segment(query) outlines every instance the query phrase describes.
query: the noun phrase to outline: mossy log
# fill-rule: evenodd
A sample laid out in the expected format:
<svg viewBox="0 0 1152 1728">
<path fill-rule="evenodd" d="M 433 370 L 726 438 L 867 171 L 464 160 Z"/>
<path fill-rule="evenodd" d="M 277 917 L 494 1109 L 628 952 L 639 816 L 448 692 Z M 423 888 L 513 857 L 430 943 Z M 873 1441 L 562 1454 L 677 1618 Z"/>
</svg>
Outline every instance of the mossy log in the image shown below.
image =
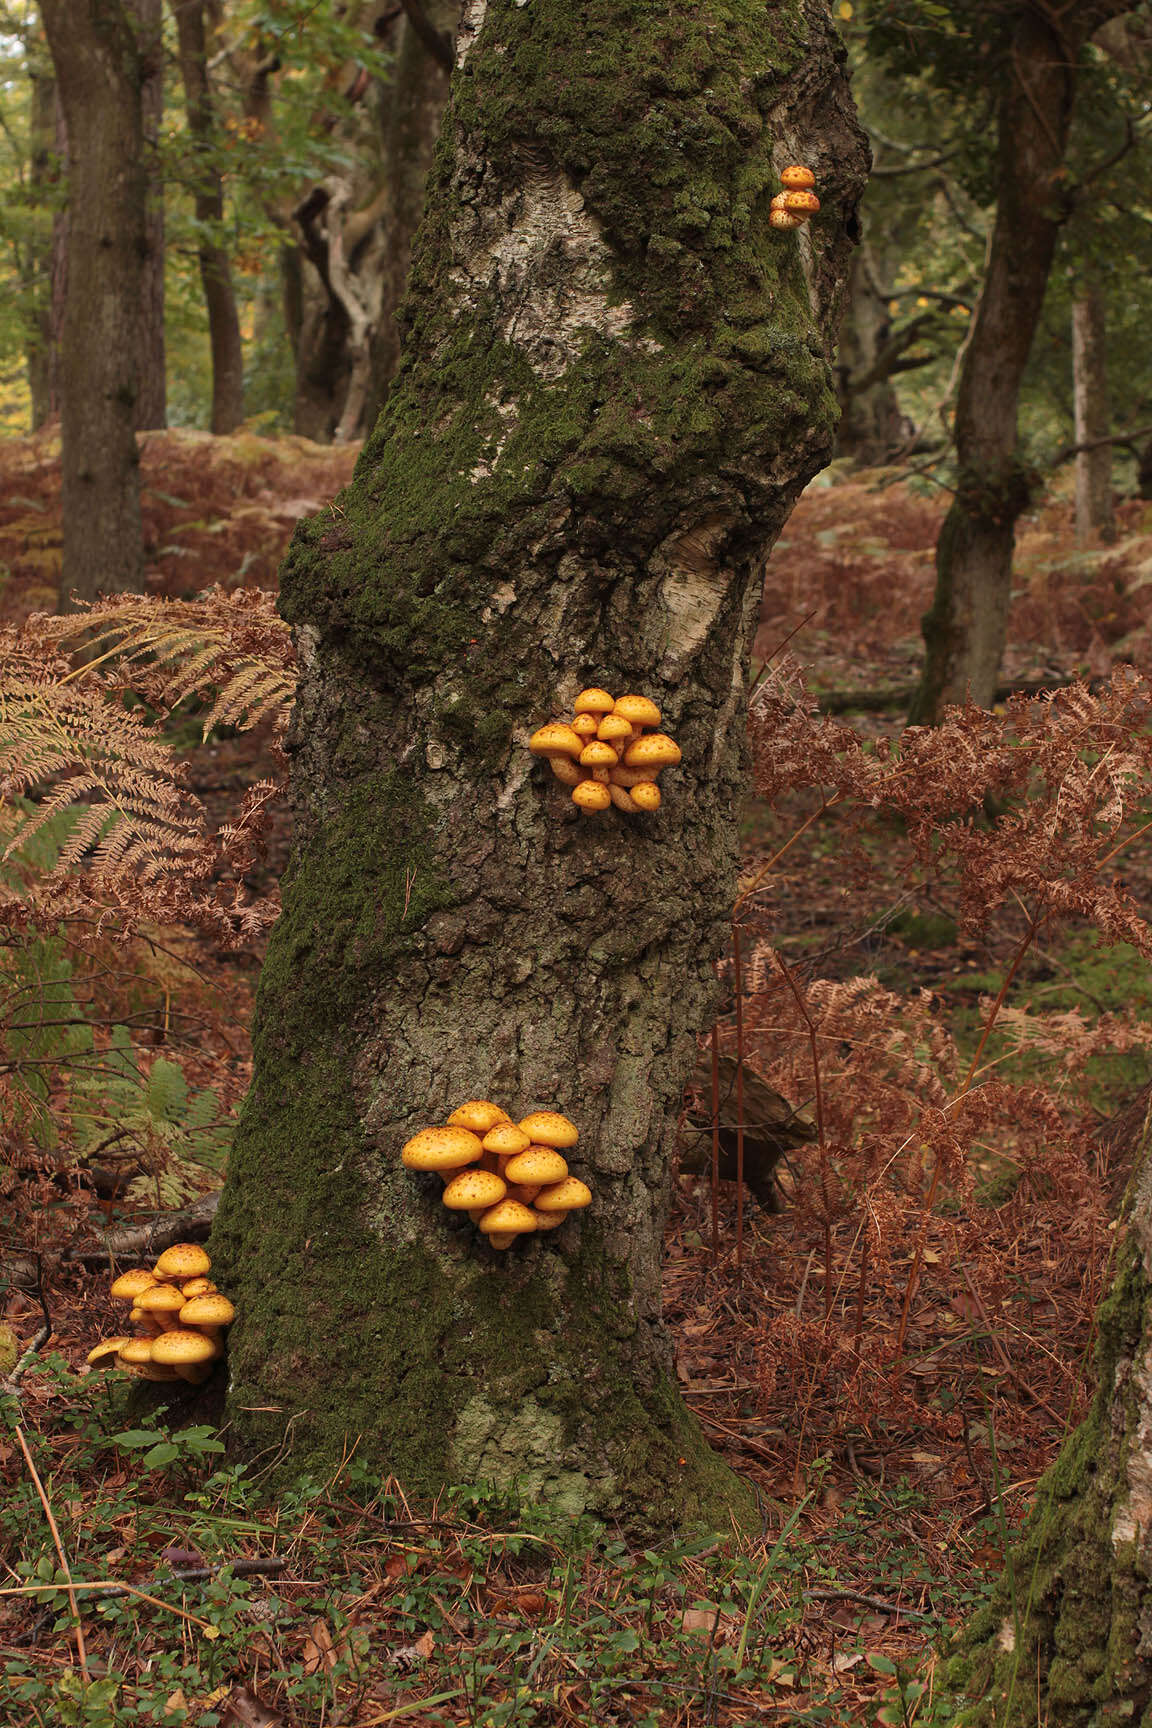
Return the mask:
<svg viewBox="0 0 1152 1728">
<path fill-rule="evenodd" d="M 406 354 L 347 493 L 297 532 L 283 572 L 282 605 L 300 644 L 303 682 L 290 738 L 299 838 L 257 1000 L 254 1077 L 210 1248 L 236 1306 L 229 1408 L 236 1445 L 290 1469 L 333 1470 L 350 1450 L 416 1491 L 484 1481 L 637 1528 L 727 1521 L 749 1496 L 708 1448 L 677 1395 L 661 1318 L 661 1242 L 681 1092 L 715 1001 L 714 963 L 727 933 L 744 762 L 745 678 L 766 553 L 804 483 L 828 458 L 836 410 L 828 360 L 867 152 L 851 111 L 840 45 L 819 0 L 705 0 L 670 11 L 662 0 L 471 0 L 458 37 L 458 64 L 406 303 Z M 560 1229 L 496 1253 L 440 1202 L 440 1183 L 401 1168 L 401 1143 L 469 1097 L 490 1097 L 510 1110 L 563 1109 L 582 1132 L 574 1166 L 595 1200 Z M 525 746 L 531 731 L 590 683 L 654 696 L 685 753 L 656 816 L 584 816 Z M 797 159 L 816 168 L 824 210 L 808 229 L 781 234 L 767 222 L 781 167 Z"/>
<path fill-rule="evenodd" d="M 1098 1313 L 1097 1390 L 1091 1410 L 1039 1484 L 1024 1533 L 987 1609 L 973 1622 L 952 1665 L 951 1680 L 959 1700 L 972 1700 L 957 1716 L 969 1728 L 1030 1728 L 1057 1723 L 1062 1728 L 1098 1728 L 1121 1721 L 1149 1728 L 1152 1719 L 1152 1111 L 1141 1132 L 1137 1168 L 1121 1223 L 1114 1282 Z"/>
</svg>

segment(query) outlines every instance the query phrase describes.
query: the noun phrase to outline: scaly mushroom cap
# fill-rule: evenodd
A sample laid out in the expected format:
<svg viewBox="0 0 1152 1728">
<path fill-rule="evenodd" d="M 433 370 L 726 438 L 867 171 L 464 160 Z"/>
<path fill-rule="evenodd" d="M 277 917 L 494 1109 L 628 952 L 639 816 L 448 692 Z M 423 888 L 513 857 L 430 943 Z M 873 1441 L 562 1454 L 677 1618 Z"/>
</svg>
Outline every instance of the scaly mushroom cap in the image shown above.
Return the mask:
<svg viewBox="0 0 1152 1728">
<path fill-rule="evenodd" d="M 521 1203 L 505 1198 L 485 1211 L 479 1220 L 479 1228 L 484 1234 L 532 1232 L 536 1226 L 534 1214 L 529 1208 Z"/>
<path fill-rule="evenodd" d="M 782 229 L 795 229 L 803 226 L 807 217 L 783 208 L 769 210 L 769 224 L 775 228 Z"/>
<path fill-rule="evenodd" d="M 148 1338 L 129 1338 L 122 1343 L 118 1352 L 117 1360 L 122 1366 L 137 1367 L 152 1360 L 152 1348 L 155 1340 Z"/>
<path fill-rule="evenodd" d="M 654 727 L 660 725 L 661 711 L 657 705 L 648 698 L 633 694 L 626 694 L 615 700 L 614 713 L 629 721 L 631 725 L 643 727 Z"/>
<path fill-rule="evenodd" d="M 818 198 L 813 192 L 806 190 L 794 190 L 786 193 L 784 208 L 793 214 L 808 217 L 820 211 L 820 202 Z"/>
<path fill-rule="evenodd" d="M 786 188 L 795 189 L 806 189 L 814 186 L 816 177 L 813 171 L 805 166 L 797 165 L 789 165 L 781 173 L 780 178 L 782 183 Z"/>
<path fill-rule="evenodd" d="M 585 746 L 579 758 L 580 765 L 586 769 L 607 768 L 618 766 L 620 759 L 619 753 L 610 744 L 599 739 L 594 739 Z"/>
<path fill-rule="evenodd" d="M 547 756 L 556 754 L 574 756 L 584 747 L 579 734 L 564 722 L 549 722 L 537 730 L 530 738 L 529 749 L 534 754 Z"/>
<path fill-rule="evenodd" d="M 543 1145 L 533 1145 L 510 1160 L 504 1173 L 507 1180 L 517 1184 L 547 1186 L 560 1181 L 568 1175 L 568 1164 L 558 1151 Z"/>
<path fill-rule="evenodd" d="M 216 1292 L 217 1287 L 213 1281 L 205 1277 L 198 1277 L 180 1285 L 182 1293 L 187 1299 Z"/>
<path fill-rule="evenodd" d="M 442 1197 L 444 1205 L 450 1209 L 468 1211 L 479 1209 L 486 1210 L 504 1199 L 507 1191 L 506 1183 L 495 1173 L 473 1168 L 463 1170 L 451 1180 L 445 1189 Z"/>
<path fill-rule="evenodd" d="M 158 1323 L 165 1332 L 175 1327 L 175 1317 L 184 1306 L 185 1299 L 181 1291 L 174 1285 L 158 1284 L 141 1294 L 137 1302 L 137 1307 Z"/>
<path fill-rule="evenodd" d="M 586 744 L 589 740 L 597 735 L 600 716 L 596 713 L 579 713 L 574 716 L 572 723 L 572 728 L 581 738 L 582 744 Z"/>
<path fill-rule="evenodd" d="M 557 1112 L 538 1111 L 531 1113 L 521 1120 L 519 1126 L 530 1137 L 533 1144 L 554 1149 L 563 1149 L 576 1145 L 580 1132 L 569 1119 Z"/>
<path fill-rule="evenodd" d="M 110 1295 L 119 1300 L 135 1300 L 145 1291 L 153 1287 L 158 1281 L 150 1269 L 131 1269 L 118 1276 L 110 1287 Z"/>
<path fill-rule="evenodd" d="M 617 712 L 603 716 L 597 729 L 597 739 L 611 745 L 615 748 L 620 741 L 631 741 L 633 734 L 633 726 L 624 716 Z"/>
<path fill-rule="evenodd" d="M 107 1339 L 92 1348 L 85 1359 L 89 1365 L 107 1368 L 114 1366 L 116 1356 L 123 1346 L 134 1341 L 128 1335 Z"/>
<path fill-rule="evenodd" d="M 775 195 L 772 199 L 770 205 L 770 210 L 781 210 L 787 208 L 786 201 L 789 195 L 786 189 Z"/>
<path fill-rule="evenodd" d="M 582 811 L 587 813 L 600 811 L 611 806 L 611 797 L 608 786 L 594 779 L 582 780 L 573 790 L 572 799 Z"/>
<path fill-rule="evenodd" d="M 577 697 L 574 704 L 574 713 L 604 714 L 612 711 L 615 705 L 615 699 L 606 691 L 600 688 L 592 687 L 581 692 Z"/>
<path fill-rule="evenodd" d="M 507 1111 L 487 1100 L 471 1100 L 454 1110 L 447 1120 L 447 1127 L 460 1127 L 482 1136 L 499 1123 L 510 1121 Z"/>
<path fill-rule="evenodd" d="M 636 740 L 624 751 L 623 764 L 628 769 L 675 766 L 682 761 L 682 752 L 679 746 L 673 739 L 662 733 L 651 733 Z"/>
<path fill-rule="evenodd" d="M 215 1341 L 192 1329 L 179 1328 L 166 1333 L 151 1343 L 151 1360 L 156 1363 L 180 1368 L 210 1361 L 220 1353 Z"/>
<path fill-rule="evenodd" d="M 568 756 L 552 755 L 547 758 L 553 774 L 562 783 L 570 787 L 580 784 L 585 777 L 584 770 L 580 768 L 575 760 Z"/>
<path fill-rule="evenodd" d="M 484 1152 L 505 1157 L 510 1157 L 527 1150 L 531 1143 L 531 1137 L 512 1121 L 495 1125 L 485 1136 L 483 1142 Z"/>
<path fill-rule="evenodd" d="M 435 1170 L 460 1168 L 476 1161 L 482 1154 L 482 1142 L 477 1135 L 463 1128 L 445 1126 L 425 1129 L 410 1139 L 402 1149 L 402 1162 L 408 1168 L 418 1170 Z"/>
<path fill-rule="evenodd" d="M 178 1243 L 172 1245 L 160 1255 L 153 1270 L 158 1279 L 183 1280 L 206 1275 L 211 1267 L 210 1258 L 203 1248 L 193 1243 Z"/>
<path fill-rule="evenodd" d="M 536 1210 L 547 1213 L 560 1211 L 565 1212 L 587 1206 L 592 1198 L 591 1190 L 583 1181 L 569 1175 L 562 1181 L 541 1190 L 534 1203 Z"/>
<path fill-rule="evenodd" d="M 653 782 L 641 782 L 632 787 L 630 795 L 636 806 L 642 811 L 649 812 L 657 810 L 661 802 L 661 793 L 659 787 Z"/>
<path fill-rule="evenodd" d="M 180 1309 L 178 1317 L 181 1327 L 195 1327 L 218 1328 L 231 1324 L 235 1317 L 235 1307 L 228 1298 L 218 1293 L 193 1297 Z"/>
<path fill-rule="evenodd" d="M 537 1221 L 537 1232 L 552 1230 L 558 1228 L 566 1221 L 567 1211 L 543 1212 L 534 1206 L 533 1211 Z"/>
</svg>

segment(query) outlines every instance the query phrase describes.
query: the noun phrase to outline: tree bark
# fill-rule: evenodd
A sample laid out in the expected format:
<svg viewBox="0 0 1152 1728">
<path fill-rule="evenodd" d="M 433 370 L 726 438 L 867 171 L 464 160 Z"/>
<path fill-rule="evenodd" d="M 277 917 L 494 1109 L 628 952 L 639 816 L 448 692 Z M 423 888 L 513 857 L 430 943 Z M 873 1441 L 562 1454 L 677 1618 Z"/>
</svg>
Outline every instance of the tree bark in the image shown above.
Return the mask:
<svg viewBox="0 0 1152 1728">
<path fill-rule="evenodd" d="M 870 267 L 864 247 L 853 256 L 837 358 L 838 392 L 842 412 L 836 442 L 837 457 L 847 457 L 862 466 L 889 463 L 909 443 L 911 429 L 901 411 L 885 358 L 889 353 L 894 366 L 899 358 L 891 342 L 891 317 L 886 303 L 875 290 L 875 273 Z M 879 280 L 888 280 L 888 271 L 882 266 Z"/>
<path fill-rule="evenodd" d="M 69 152 L 69 232 L 68 289 L 61 339 L 62 534 L 62 601 L 143 586 L 143 552 L 136 429 L 137 399 L 137 345 L 145 243 L 145 184 L 142 153 L 141 66 L 131 22 L 119 0 L 43 0 L 41 8 L 67 128 Z"/>
<path fill-rule="evenodd" d="M 212 365 L 211 432 L 226 436 L 244 421 L 242 340 L 228 252 L 218 243 L 224 216 L 223 181 L 215 160 L 218 147 L 215 110 L 208 72 L 204 0 L 170 0 L 177 29 L 180 70 L 184 88 L 190 143 L 196 160 L 194 210 L 199 230 L 198 261 L 208 320 Z"/>
<path fill-rule="evenodd" d="M 958 474 L 956 493 L 937 540 L 935 601 L 922 622 L 927 658 L 909 718 L 915 723 L 934 723 L 944 705 L 969 700 L 991 706 L 1004 645 L 1009 607 L 1015 524 L 1031 497 L 1032 477 L 1017 455 L 1017 418 L 1021 383 L 1042 306 L 1062 216 L 1060 185 L 1076 90 L 1078 56 L 1089 35 L 1108 18 L 1127 10 L 1127 0 L 1071 0 L 1056 13 L 1022 7 L 1013 33 L 998 111 L 998 199 L 985 280 L 959 380 L 954 429 Z"/>
<path fill-rule="evenodd" d="M 1117 531 L 1112 489 L 1112 448 L 1108 441 L 1110 422 L 1106 356 L 1107 342 L 1105 300 L 1100 281 L 1090 280 L 1075 299 L 1072 312 L 1072 341 L 1074 396 L 1074 443 L 1092 446 L 1077 451 L 1075 473 L 1076 533 L 1080 545 L 1108 544 L 1115 540 Z"/>
<path fill-rule="evenodd" d="M 163 116 L 163 80 L 164 64 L 162 0 L 130 0 L 141 70 L 141 104 L 145 185 L 144 247 L 138 343 L 137 430 L 160 429 L 167 426 L 165 320 L 165 231 L 163 178 L 160 159 L 160 134 Z"/>
<path fill-rule="evenodd" d="M 749 1504 L 679 1401 L 661 1320 L 661 1238 L 682 1088 L 715 1000 L 714 963 L 728 931 L 743 773 L 745 677 L 767 551 L 805 481 L 828 459 L 835 417 L 829 354 L 866 155 L 823 0 L 707 0 L 672 12 L 659 0 L 468 0 L 461 28 L 453 98 L 413 266 L 406 355 L 349 491 L 296 535 L 283 573 L 282 604 L 302 651 L 302 683 L 290 744 L 300 840 L 260 986 L 254 1074 L 212 1240 L 222 1283 L 237 1300 L 228 1411 L 240 1449 L 279 1448 L 284 1470 L 337 1466 L 347 1446 L 425 1494 L 454 1481 L 516 1485 L 540 1501 L 652 1528 L 720 1518 Z M 398 1156 L 408 1135 L 479 1095 L 510 1109 L 563 1108 L 581 1129 L 575 1164 L 595 1199 L 561 1228 L 494 1253 Z M 585 818 L 524 746 L 532 729 L 591 682 L 656 697 L 685 753 L 656 816 Z M 799 235 L 768 227 L 779 169 L 799 158 L 817 170 L 824 209 Z"/>
<path fill-rule="evenodd" d="M 32 286 L 33 306 L 26 349 L 31 409 L 31 430 L 39 430 L 56 410 L 55 394 L 56 372 L 55 358 L 56 332 L 53 316 L 53 239 L 56 223 L 43 216 L 43 233 L 38 233 L 29 247 L 28 274 Z M 31 147 L 30 188 L 34 202 L 43 207 L 47 191 L 59 178 L 59 159 L 57 153 L 57 107 L 56 84 L 46 65 L 30 69 L 31 99 L 30 122 Z"/>
<path fill-rule="evenodd" d="M 410 263 L 412 244 L 424 207 L 426 185 L 448 95 L 448 73 L 405 18 L 400 24 L 386 106 L 383 172 L 389 198 L 384 217 L 384 259 L 381 303 L 371 353 L 371 393 L 365 414 L 368 428 L 374 423 L 399 362 L 402 336 L 399 315 Z M 436 0 L 429 7 L 429 19 L 437 31 L 454 27 L 460 10 L 457 0 Z"/>
<path fill-rule="evenodd" d="M 974 1622 L 950 1674 L 953 1689 L 975 1701 L 960 1719 L 972 1727 L 1005 1728 L 1051 1722 L 1065 1728 L 1096 1728 L 1119 1721 L 1147 1724 L 1152 1706 L 1152 1331 L 1152 1119 L 1144 1121 L 1135 1176 L 1126 1205 L 1113 1288 L 1098 1312 L 1097 1391 L 1092 1409 L 1038 1485 L 1033 1510 L 990 1605 Z"/>
</svg>

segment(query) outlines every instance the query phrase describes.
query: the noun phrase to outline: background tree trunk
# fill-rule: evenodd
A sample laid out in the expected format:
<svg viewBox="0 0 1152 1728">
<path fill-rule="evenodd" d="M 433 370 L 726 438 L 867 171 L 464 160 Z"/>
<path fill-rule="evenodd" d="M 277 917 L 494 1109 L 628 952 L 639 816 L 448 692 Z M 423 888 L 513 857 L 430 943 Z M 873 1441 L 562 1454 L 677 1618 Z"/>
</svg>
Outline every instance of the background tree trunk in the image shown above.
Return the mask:
<svg viewBox="0 0 1152 1728">
<path fill-rule="evenodd" d="M 1006 633 L 1016 521 L 1031 497 L 1031 477 L 1017 457 L 1017 415 L 1021 383 L 1044 298 L 1060 222 L 1060 173 L 1066 152 L 1076 87 L 1078 55 L 1090 34 L 1109 17 L 1127 10 L 1127 0 L 1073 0 L 1056 14 L 1023 9 L 1013 33 L 998 114 L 998 200 L 985 281 L 959 380 L 954 432 L 958 467 L 957 491 L 937 541 L 935 597 L 923 623 L 927 659 L 909 719 L 931 724 L 946 704 L 970 700 L 988 708 L 993 702 Z"/>
<path fill-rule="evenodd" d="M 31 409 L 31 429 L 37 431 L 56 410 L 55 392 L 56 376 L 55 355 L 56 333 L 53 317 L 53 238 L 57 222 L 44 215 L 42 231 L 29 248 L 28 273 L 33 285 L 33 306 L 26 349 Z M 34 200 L 43 208 L 60 177 L 60 161 L 57 152 L 57 97 L 55 80 L 46 63 L 30 68 L 31 101 L 30 122 L 31 153 L 30 188 Z"/>
<path fill-rule="evenodd" d="M 381 303 L 372 349 L 371 393 L 366 412 L 366 426 L 373 425 L 399 361 L 401 348 L 399 311 L 409 268 L 413 240 L 424 208 L 426 182 L 436 145 L 449 87 L 448 71 L 424 43 L 406 18 L 399 22 L 393 67 L 385 101 L 383 174 L 388 196 L 384 217 L 384 259 Z M 437 31 L 453 31 L 460 11 L 458 0 L 429 0 L 428 17 Z"/>
<path fill-rule="evenodd" d="M 1098 1312 L 1098 1387 L 1092 1410 L 1038 1485 L 1031 1515 L 990 1606 L 973 1623 L 951 1674 L 953 1686 L 978 1702 L 962 1718 L 966 1725 L 1004 1728 L 1047 1721 L 1065 1728 L 1092 1728 L 1111 1721 L 1147 1722 L 1152 1688 L 1152 1280 L 1152 1115 L 1144 1121 L 1111 1293 Z"/>
<path fill-rule="evenodd" d="M 212 363 L 211 431 L 219 436 L 233 432 L 243 421 L 243 348 L 229 257 L 218 238 L 224 215 L 223 181 L 216 160 L 217 142 L 215 113 L 207 66 L 207 43 L 203 0 L 171 0 L 177 29 L 179 62 L 185 94 L 189 136 L 198 160 L 194 201 L 195 218 L 201 229 L 198 241 L 198 261 L 208 320 Z"/>
<path fill-rule="evenodd" d="M 41 8 L 67 128 L 69 152 L 69 226 L 68 289 L 61 341 L 62 529 L 62 599 L 142 586 L 143 551 L 136 438 L 138 336 L 145 243 L 145 187 L 142 154 L 141 69 L 131 22 L 119 0 L 43 0 Z"/>
<path fill-rule="evenodd" d="M 678 1399 L 661 1321 L 660 1258 L 676 1119 L 699 1032 L 714 1011 L 714 964 L 729 926 L 744 745 L 745 675 L 766 553 L 804 482 L 827 460 L 835 420 L 829 349 L 866 156 L 823 0 L 709 0 L 670 12 L 662 0 L 469 0 L 461 27 L 453 101 L 413 267 L 408 350 L 350 490 L 297 534 L 283 573 L 282 603 L 304 656 L 292 739 L 299 843 L 259 990 L 255 1070 L 213 1236 L 213 1253 L 240 1312 L 231 1345 L 230 1423 L 242 1450 L 280 1449 L 285 1469 L 338 1464 L 347 1443 L 418 1492 L 485 1479 L 559 1506 L 665 1528 L 748 1505 Z M 595 1192 L 589 1210 L 499 1256 L 398 1161 L 404 1139 L 470 1096 L 566 1110 L 582 1130 L 576 1165 Z M 654 695 L 685 752 L 656 817 L 586 819 L 524 746 L 531 729 L 592 681 Z M 810 230 L 779 234 L 766 221 L 780 168 L 799 158 L 815 168 L 824 209 Z"/>
<path fill-rule="evenodd" d="M 137 431 L 166 427 L 165 264 L 164 192 L 159 149 L 163 110 L 163 82 L 164 62 L 162 0 L 130 0 L 140 65 L 143 162 L 145 178 L 144 248 L 138 345 Z"/>
<path fill-rule="evenodd" d="M 1074 401 L 1074 440 L 1077 445 L 1102 441 L 1077 453 L 1075 472 L 1076 526 L 1077 538 L 1082 545 L 1114 542 L 1117 530 L 1112 490 L 1112 447 L 1108 442 L 1110 419 L 1107 377 L 1107 340 L 1105 298 L 1099 281 L 1088 282 L 1073 303 L 1072 338 Z"/>
<path fill-rule="evenodd" d="M 875 264 L 864 246 L 853 255 L 837 354 L 838 393 L 841 405 L 841 417 L 837 433 L 836 454 L 864 466 L 887 463 L 909 444 L 912 431 L 901 411 L 892 381 L 892 369 L 898 369 L 899 352 L 891 342 L 892 322 L 887 303 L 877 291 L 876 283 L 891 279 L 885 263 Z"/>
</svg>

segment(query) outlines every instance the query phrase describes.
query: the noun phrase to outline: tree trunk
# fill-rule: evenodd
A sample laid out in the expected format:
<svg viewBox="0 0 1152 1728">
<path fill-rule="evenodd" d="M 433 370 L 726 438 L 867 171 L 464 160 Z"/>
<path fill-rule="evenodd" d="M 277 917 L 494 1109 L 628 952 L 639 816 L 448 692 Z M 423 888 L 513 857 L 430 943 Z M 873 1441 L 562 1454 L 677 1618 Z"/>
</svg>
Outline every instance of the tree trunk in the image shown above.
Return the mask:
<svg viewBox="0 0 1152 1728">
<path fill-rule="evenodd" d="M 1072 332 L 1075 443 L 1090 447 L 1077 450 L 1075 474 L 1076 530 L 1080 545 L 1107 544 L 1114 541 L 1117 533 L 1111 481 L 1112 449 L 1108 442 L 1110 419 L 1107 377 L 1105 297 L 1099 281 L 1088 282 L 1073 303 Z"/>
<path fill-rule="evenodd" d="M 164 64 L 162 0 L 130 0 L 141 68 L 141 103 L 146 191 L 143 265 L 140 310 L 136 430 L 159 429 L 167 425 L 166 395 L 164 191 L 159 149 L 163 110 L 163 80 Z"/>
<path fill-rule="evenodd" d="M 950 1674 L 954 1689 L 978 1701 L 961 1717 L 965 1724 L 1002 1728 L 1051 1722 L 1065 1728 L 1096 1728 L 1118 1721 L 1148 1724 L 1152 1707 L 1152 1185 L 1152 1115 L 1145 1120 L 1112 1289 L 1098 1314 L 1098 1386 L 1093 1408 L 1040 1483 L 1024 1534 L 989 1606 L 974 1622 Z"/>
<path fill-rule="evenodd" d="M 141 69 L 132 23 L 118 0 L 43 0 L 41 10 L 67 127 L 69 151 L 69 235 L 68 290 L 61 340 L 62 528 L 62 600 L 142 586 L 143 550 L 136 438 L 138 334 L 145 244 L 145 183 L 142 154 Z"/>
<path fill-rule="evenodd" d="M 891 341 L 891 318 L 886 301 L 876 292 L 875 282 L 891 279 L 885 265 L 872 269 L 864 247 L 853 256 L 837 358 L 838 394 L 842 411 L 836 439 L 836 456 L 849 458 L 863 467 L 891 462 L 910 441 L 911 429 L 901 411 L 885 360 L 887 352 L 896 360 Z"/>
<path fill-rule="evenodd" d="M 384 219 L 384 260 L 381 304 L 371 355 L 371 395 L 366 414 L 367 426 L 372 427 L 400 359 L 401 339 L 399 312 L 409 269 L 413 239 L 424 208 L 426 184 L 450 87 L 447 71 L 405 18 L 400 25 L 385 113 L 383 174 L 389 196 Z M 429 6 L 429 18 L 437 30 L 452 30 L 460 13 L 459 0 L 434 0 Z"/>
<path fill-rule="evenodd" d="M 228 253 L 219 243 L 224 214 L 223 180 L 216 164 L 217 145 L 215 108 L 208 76 L 204 0 L 170 0 L 177 28 L 180 69 L 184 89 L 191 147 L 198 159 L 194 202 L 195 216 L 199 228 L 198 259 L 208 321 L 212 362 L 211 432 L 220 436 L 233 432 L 244 420 L 242 340 Z"/>
<path fill-rule="evenodd" d="M 745 677 L 766 554 L 802 486 L 828 457 L 836 415 L 828 353 L 866 157 L 823 0 L 707 0 L 670 12 L 662 0 L 469 0 L 461 27 L 453 100 L 414 259 L 406 355 L 349 491 L 297 534 L 283 573 L 282 602 L 303 654 L 300 697 L 290 741 L 300 840 L 259 990 L 254 1075 L 212 1240 L 222 1283 L 237 1300 L 228 1409 L 237 1445 L 250 1454 L 277 1447 L 285 1469 L 337 1467 L 347 1445 L 418 1492 L 487 1480 L 560 1507 L 663 1529 L 748 1505 L 678 1399 L 661 1317 L 661 1238 L 681 1091 L 715 1000 L 714 963 L 728 932 L 743 774 Z M 594 1190 L 590 1209 L 500 1255 L 440 1202 L 440 1184 L 401 1167 L 401 1144 L 466 1099 L 487 1095 L 511 1110 L 562 1108 L 581 1129 L 575 1167 Z M 525 747 L 530 730 L 591 682 L 656 697 L 685 754 L 656 816 L 585 818 Z M 824 210 L 809 230 L 781 234 L 766 219 L 780 168 L 798 156 L 817 170 Z"/>
<path fill-rule="evenodd" d="M 54 412 L 53 390 L 54 378 L 53 352 L 55 336 L 52 317 L 52 227 L 46 213 L 28 248 L 27 269 L 33 300 L 25 353 L 31 402 L 31 430 L 37 431 Z M 30 68 L 31 101 L 29 122 L 31 150 L 29 181 L 33 204 L 43 210 L 48 189 L 57 182 L 59 170 L 56 148 L 57 103 L 55 80 L 46 68 Z"/>
<path fill-rule="evenodd" d="M 1023 9 L 1013 32 L 998 113 L 998 200 L 985 281 L 959 380 L 954 431 L 958 470 L 956 495 L 937 539 L 935 601 L 923 621 L 927 659 L 909 719 L 932 724 L 945 704 L 971 700 L 984 707 L 992 706 L 1006 633 L 1016 521 L 1031 499 L 1032 478 L 1017 456 L 1017 411 L 1022 379 L 1042 305 L 1062 215 L 1059 190 L 1075 95 L 1078 55 L 1089 34 L 1106 19 L 1127 9 L 1127 0 L 1072 0 L 1055 14 Z"/>
</svg>

